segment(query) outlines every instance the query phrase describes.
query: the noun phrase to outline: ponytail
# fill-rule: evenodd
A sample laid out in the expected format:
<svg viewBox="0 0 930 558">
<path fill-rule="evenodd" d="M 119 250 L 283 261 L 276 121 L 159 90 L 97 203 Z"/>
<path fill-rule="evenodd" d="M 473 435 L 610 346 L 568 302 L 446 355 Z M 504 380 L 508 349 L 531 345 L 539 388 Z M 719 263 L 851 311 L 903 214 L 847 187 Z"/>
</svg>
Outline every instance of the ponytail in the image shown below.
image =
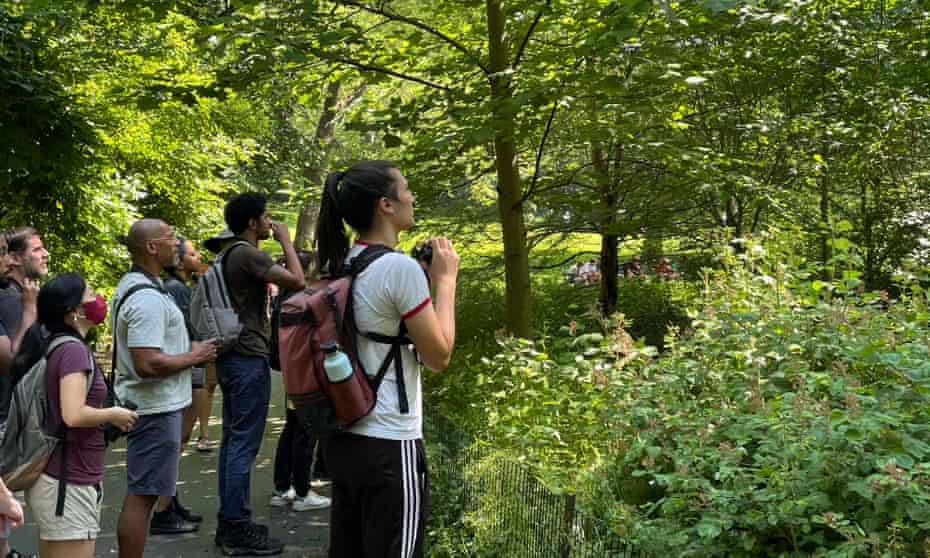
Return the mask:
<svg viewBox="0 0 930 558">
<path fill-rule="evenodd" d="M 349 240 L 346 230 L 346 224 L 359 233 L 364 233 L 372 227 L 378 202 L 382 197 L 397 200 L 397 187 L 395 175 L 391 170 L 399 170 L 394 162 L 379 160 L 367 160 L 354 165 L 344 172 L 333 172 L 328 175 L 324 186 L 317 225 L 315 244 L 318 256 L 318 269 L 333 274 L 338 274 L 343 267 L 346 256 L 349 250 Z"/>
<path fill-rule="evenodd" d="M 320 206 L 320 210 L 315 237 L 315 242 L 318 262 L 317 269 L 324 273 L 334 275 L 339 273 L 349 249 L 349 241 L 338 205 L 338 186 L 345 173 L 337 171 L 329 174 L 326 179 Z"/>
</svg>

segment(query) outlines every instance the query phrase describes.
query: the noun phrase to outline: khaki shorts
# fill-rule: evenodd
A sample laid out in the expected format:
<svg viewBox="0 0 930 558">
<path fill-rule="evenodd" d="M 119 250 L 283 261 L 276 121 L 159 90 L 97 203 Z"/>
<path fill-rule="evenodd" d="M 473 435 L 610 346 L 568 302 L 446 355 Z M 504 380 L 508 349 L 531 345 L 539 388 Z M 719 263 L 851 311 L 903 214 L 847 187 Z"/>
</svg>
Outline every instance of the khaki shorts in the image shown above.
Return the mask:
<svg viewBox="0 0 930 558">
<path fill-rule="evenodd" d="M 26 491 L 26 499 L 34 520 L 38 526 L 40 540 L 49 541 L 95 540 L 100 530 L 100 519 L 102 499 L 102 487 L 67 484 L 63 514 L 61 517 L 55 515 L 57 501 L 59 481 L 43 473 L 33 486 Z"/>
</svg>

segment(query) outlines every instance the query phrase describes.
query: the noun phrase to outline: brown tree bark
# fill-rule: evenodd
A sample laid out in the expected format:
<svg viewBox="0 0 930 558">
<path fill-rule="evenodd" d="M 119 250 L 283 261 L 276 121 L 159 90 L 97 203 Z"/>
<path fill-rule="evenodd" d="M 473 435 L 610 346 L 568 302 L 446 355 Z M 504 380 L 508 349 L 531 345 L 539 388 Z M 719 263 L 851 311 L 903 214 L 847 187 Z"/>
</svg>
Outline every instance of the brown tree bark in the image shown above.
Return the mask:
<svg viewBox="0 0 930 558">
<path fill-rule="evenodd" d="M 494 107 L 494 135 L 495 161 L 498 183 L 498 206 L 503 235 L 506 286 L 505 293 L 505 327 L 513 334 L 522 337 L 530 337 L 532 333 L 532 299 L 525 225 L 523 211 L 521 178 L 519 173 L 514 135 L 516 125 L 515 116 L 505 105 L 514 97 L 510 76 L 505 72 L 512 67 L 509 62 L 510 46 L 506 31 L 506 22 L 501 0 L 486 0 L 486 10 L 488 23 L 490 86 L 492 102 Z"/>
<path fill-rule="evenodd" d="M 593 167 L 597 176 L 600 197 L 601 221 L 598 225 L 601 233 L 600 264 L 601 280 L 600 284 L 599 301 L 600 310 L 606 317 L 616 312 L 618 283 L 618 258 L 619 236 L 615 229 L 618 198 L 610 174 L 610 165 L 606 160 L 601 142 L 593 141 L 591 149 L 591 156 Z M 621 156 L 623 148 L 617 147 L 617 158 Z"/>
<path fill-rule="evenodd" d="M 337 115 L 341 91 L 341 83 L 337 80 L 329 81 L 323 103 L 323 107 L 314 137 L 314 141 L 320 152 L 318 163 L 305 167 L 303 173 L 307 184 L 314 188 L 322 186 L 329 147 L 333 139 L 335 131 L 335 120 Z M 311 250 L 315 239 L 315 230 L 318 217 L 320 196 L 317 192 L 313 191 L 300 211 L 294 241 L 295 248 L 299 250 Z"/>
</svg>

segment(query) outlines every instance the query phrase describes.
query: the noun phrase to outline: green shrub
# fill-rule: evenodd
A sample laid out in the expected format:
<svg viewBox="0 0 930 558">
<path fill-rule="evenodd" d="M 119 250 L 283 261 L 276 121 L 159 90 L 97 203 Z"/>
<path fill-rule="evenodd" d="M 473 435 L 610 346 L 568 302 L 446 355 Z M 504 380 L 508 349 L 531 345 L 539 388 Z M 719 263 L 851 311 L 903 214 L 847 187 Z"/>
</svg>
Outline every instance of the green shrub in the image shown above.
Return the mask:
<svg viewBox="0 0 930 558">
<path fill-rule="evenodd" d="M 614 525 L 649 556 L 925 556 L 930 546 L 930 367 L 926 337 L 927 307 L 923 291 L 911 289 L 907 297 L 892 302 L 875 293 L 857 294 L 858 274 L 848 270 L 836 285 L 812 280 L 792 253 L 750 246 L 742 261 L 731 261 L 725 271 L 706 278 L 702 308 L 694 314 L 693 336 L 675 340 L 666 353 L 624 382 L 612 384 L 612 423 L 618 424 L 616 450 L 589 474 L 581 494 L 590 510 Z"/>
<path fill-rule="evenodd" d="M 644 339 L 646 344 L 654 346 L 660 350 L 664 350 L 664 340 L 670 326 L 682 331 L 687 326 L 688 320 L 686 307 L 697 293 L 690 284 L 680 280 L 666 280 L 648 276 L 643 278 L 625 278 L 618 281 L 617 304 L 617 311 L 623 314 L 628 332 L 636 339 Z"/>
</svg>

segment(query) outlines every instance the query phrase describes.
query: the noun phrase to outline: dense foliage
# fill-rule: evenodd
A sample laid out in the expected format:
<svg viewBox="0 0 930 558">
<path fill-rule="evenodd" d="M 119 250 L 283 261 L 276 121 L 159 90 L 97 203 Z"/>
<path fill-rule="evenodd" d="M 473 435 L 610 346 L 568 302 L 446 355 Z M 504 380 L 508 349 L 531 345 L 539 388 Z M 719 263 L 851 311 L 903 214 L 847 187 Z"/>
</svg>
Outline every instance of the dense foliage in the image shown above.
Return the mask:
<svg viewBox="0 0 930 558">
<path fill-rule="evenodd" d="M 921 3 L 899 0 L 774 1 L 694 0 L 435 0 L 312 0 L 121 3 L 0 0 L 0 227 L 38 225 L 52 253 L 52 270 L 80 269 L 103 291 L 111 288 L 127 257 L 118 239 L 139 215 L 163 217 L 193 240 L 220 230 L 222 201 L 242 189 L 270 193 L 274 216 L 296 226 L 300 246 L 312 246 L 315 205 L 325 173 L 364 158 L 397 158 L 418 197 L 418 228 L 407 238 L 446 233 L 463 253 L 457 350 L 451 372 L 428 379 L 429 400 L 497 460 L 519 460 L 555 490 L 577 490 L 582 504 L 655 555 L 916 555 L 924 549 L 927 445 L 923 282 L 895 283 L 896 273 L 927 261 L 928 179 L 930 17 Z M 661 256 L 664 245 L 681 247 L 684 281 L 618 280 L 619 255 Z M 599 255 L 605 279 L 599 287 L 571 287 L 554 270 Z M 746 241 L 771 227 L 785 231 L 761 248 Z M 480 554 L 485 527 L 476 522 L 471 549 Z"/>
<path fill-rule="evenodd" d="M 754 245 L 740 261 L 707 277 L 702 305 L 694 317 L 692 335 L 675 341 L 673 348 L 654 363 L 619 378 L 612 391 L 616 402 L 610 414 L 615 425 L 619 450 L 594 472 L 591 500 L 649 554 L 685 556 L 920 556 L 927 550 L 930 446 L 926 328 L 928 314 L 926 294 L 917 284 L 906 285 L 900 299 L 889 299 L 887 293 L 861 292 L 858 272 L 847 271 L 837 284 L 814 281 L 790 252 Z"/>
<path fill-rule="evenodd" d="M 528 467 L 555 491 L 577 491 L 583 509 L 613 526 L 614 532 L 651 556 L 911 556 L 924 554 L 930 532 L 927 504 L 930 497 L 930 440 L 928 396 L 927 295 L 915 276 L 902 276 L 897 296 L 862 289 L 860 250 L 849 242 L 837 242 L 834 264 L 841 278 L 832 283 L 817 279 L 819 270 L 788 246 L 796 241 L 796 234 L 777 233 L 765 244 L 750 244 L 724 254 L 719 271 L 707 270 L 686 331 L 668 338 L 664 353 L 634 342 L 618 321 L 574 322 L 534 342 L 502 339 L 500 353 L 465 372 L 485 393 L 479 412 L 478 444 L 495 452 L 483 462 L 485 468 L 505 454 Z M 495 534 L 481 531 L 482 514 L 467 515 L 456 532 L 472 532 L 466 540 L 477 556 L 495 545 Z M 461 407 L 459 418 L 476 419 Z"/>
</svg>

